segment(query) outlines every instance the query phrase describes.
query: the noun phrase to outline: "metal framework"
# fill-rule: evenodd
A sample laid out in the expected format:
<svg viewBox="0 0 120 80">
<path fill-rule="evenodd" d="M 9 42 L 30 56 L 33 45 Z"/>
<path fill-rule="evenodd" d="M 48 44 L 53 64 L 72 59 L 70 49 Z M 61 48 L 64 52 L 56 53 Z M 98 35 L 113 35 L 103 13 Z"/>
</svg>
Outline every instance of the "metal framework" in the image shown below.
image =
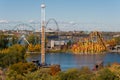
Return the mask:
<svg viewBox="0 0 120 80">
<path fill-rule="evenodd" d="M 93 43 L 93 38 L 96 38 L 97 42 L 98 42 L 106 49 L 104 50 L 108 50 L 108 49 L 104 40 L 101 33 L 97 31 L 92 32 L 90 34 L 90 38 L 92 41 Z"/>
</svg>

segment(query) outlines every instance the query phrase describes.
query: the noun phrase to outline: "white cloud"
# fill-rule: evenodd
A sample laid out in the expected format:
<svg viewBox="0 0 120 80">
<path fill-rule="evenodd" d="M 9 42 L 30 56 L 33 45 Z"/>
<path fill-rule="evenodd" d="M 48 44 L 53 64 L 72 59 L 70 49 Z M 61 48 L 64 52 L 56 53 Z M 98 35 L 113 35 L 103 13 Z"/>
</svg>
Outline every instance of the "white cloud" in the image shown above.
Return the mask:
<svg viewBox="0 0 120 80">
<path fill-rule="evenodd" d="M 0 23 L 8 23 L 8 21 L 6 20 L 0 20 Z"/>
<path fill-rule="evenodd" d="M 34 20 L 29 20 L 28 22 L 32 23 L 36 22 Z"/>
</svg>

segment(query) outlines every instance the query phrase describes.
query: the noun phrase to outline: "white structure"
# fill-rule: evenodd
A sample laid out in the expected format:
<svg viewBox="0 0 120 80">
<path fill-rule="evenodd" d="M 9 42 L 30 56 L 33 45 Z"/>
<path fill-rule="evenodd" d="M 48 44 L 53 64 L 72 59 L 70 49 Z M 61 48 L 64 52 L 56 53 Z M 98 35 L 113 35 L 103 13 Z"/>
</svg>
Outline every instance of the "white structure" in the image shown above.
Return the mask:
<svg viewBox="0 0 120 80">
<path fill-rule="evenodd" d="M 58 46 L 67 45 L 67 42 L 63 40 L 61 41 L 51 40 L 51 48 L 55 48 L 53 47 Z"/>
</svg>

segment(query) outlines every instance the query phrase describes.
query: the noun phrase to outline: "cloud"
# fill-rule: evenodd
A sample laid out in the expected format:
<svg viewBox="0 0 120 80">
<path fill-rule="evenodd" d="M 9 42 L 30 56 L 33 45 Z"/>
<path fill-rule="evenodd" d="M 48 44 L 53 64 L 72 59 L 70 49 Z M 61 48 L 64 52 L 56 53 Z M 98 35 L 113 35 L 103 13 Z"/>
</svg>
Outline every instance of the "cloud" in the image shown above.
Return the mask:
<svg viewBox="0 0 120 80">
<path fill-rule="evenodd" d="M 30 23 L 34 23 L 36 21 L 32 20 L 27 21 Z"/>
<path fill-rule="evenodd" d="M 71 24 L 75 24 L 75 22 L 73 21 L 68 22 Z"/>
<path fill-rule="evenodd" d="M 0 20 L 0 23 L 8 23 L 8 21 L 6 20 Z"/>
</svg>

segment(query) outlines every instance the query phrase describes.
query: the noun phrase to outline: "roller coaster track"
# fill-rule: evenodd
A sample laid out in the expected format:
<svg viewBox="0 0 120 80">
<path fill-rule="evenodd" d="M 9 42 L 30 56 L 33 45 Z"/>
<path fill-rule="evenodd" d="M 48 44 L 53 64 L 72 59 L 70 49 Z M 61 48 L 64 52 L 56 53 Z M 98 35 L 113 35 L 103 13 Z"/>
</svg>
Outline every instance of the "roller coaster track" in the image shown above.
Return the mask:
<svg viewBox="0 0 120 80">
<path fill-rule="evenodd" d="M 49 23 L 51 22 L 49 21 L 54 21 L 56 25 L 57 28 L 56 31 L 59 32 L 59 27 L 57 21 L 53 18 L 51 18 L 47 21 L 46 26 L 47 29 Z"/>
<path fill-rule="evenodd" d="M 32 30 L 34 34 L 35 30 L 32 26 L 31 26 L 27 24 L 23 23 L 21 24 L 19 24 L 15 25 L 13 29 L 11 30 L 18 30 L 16 31 L 23 30 L 28 30 L 26 29 L 24 28 L 28 28 Z M 17 43 L 20 44 L 23 39 L 25 42 L 27 42 L 28 46 L 30 44 L 27 40 L 25 36 L 25 33 L 20 32 L 21 34 L 21 35 Z"/>
<path fill-rule="evenodd" d="M 93 37 L 97 37 L 99 43 L 102 44 L 105 49 L 105 50 L 109 50 L 108 49 L 104 40 L 101 33 L 97 31 L 93 31 L 95 32 L 91 32 L 90 35 L 91 40 Z"/>
<path fill-rule="evenodd" d="M 48 28 L 48 24 L 52 21 L 54 22 L 57 28 L 58 29 L 54 30 L 57 34 L 58 38 L 59 41 L 59 35 L 60 37 L 59 33 L 60 31 L 59 26 L 57 22 L 54 18 L 51 18 L 47 21 L 45 29 L 46 28 Z"/>
<path fill-rule="evenodd" d="M 27 27 L 31 29 L 33 30 L 31 31 L 35 31 L 35 29 L 31 26 L 27 24 L 23 23 L 21 24 L 19 24 L 15 26 L 14 27 L 12 30 L 19 29 L 23 29 L 20 27 Z"/>
</svg>

